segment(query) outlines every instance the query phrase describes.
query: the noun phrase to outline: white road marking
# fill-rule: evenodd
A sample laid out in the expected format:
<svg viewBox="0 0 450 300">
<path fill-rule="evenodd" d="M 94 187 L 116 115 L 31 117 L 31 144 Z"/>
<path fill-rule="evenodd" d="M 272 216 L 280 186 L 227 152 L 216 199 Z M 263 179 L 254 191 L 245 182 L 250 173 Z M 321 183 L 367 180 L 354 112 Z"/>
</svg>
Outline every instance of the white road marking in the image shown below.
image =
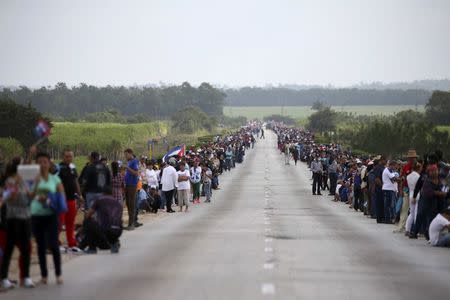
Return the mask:
<svg viewBox="0 0 450 300">
<path fill-rule="evenodd" d="M 265 225 L 269 225 L 272 224 L 268 221 L 265 221 L 264 224 Z"/>
<path fill-rule="evenodd" d="M 265 268 L 263 269 L 269 270 L 274 268 L 274 264 L 272 263 L 265 263 L 263 267 Z"/>
<path fill-rule="evenodd" d="M 263 250 L 266 252 L 273 252 L 273 248 L 269 247 L 267 247 Z"/>
<path fill-rule="evenodd" d="M 264 283 L 263 285 L 262 283 L 261 291 L 263 295 L 274 295 L 275 293 L 275 288 L 274 284 L 270 283 Z"/>
<path fill-rule="evenodd" d="M 265 241 L 266 243 L 270 243 L 274 240 L 271 238 L 266 238 Z"/>
</svg>

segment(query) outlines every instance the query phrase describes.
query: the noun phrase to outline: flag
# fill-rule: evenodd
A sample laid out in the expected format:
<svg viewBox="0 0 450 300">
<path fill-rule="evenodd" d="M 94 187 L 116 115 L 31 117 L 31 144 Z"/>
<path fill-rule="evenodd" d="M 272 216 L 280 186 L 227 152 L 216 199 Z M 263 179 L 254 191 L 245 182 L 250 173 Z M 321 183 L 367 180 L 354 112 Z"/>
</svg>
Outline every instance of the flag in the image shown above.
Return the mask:
<svg viewBox="0 0 450 300">
<path fill-rule="evenodd" d="M 35 128 L 35 133 L 38 138 L 41 139 L 50 135 L 51 131 L 51 129 L 48 123 L 44 120 L 39 120 Z"/>
<path fill-rule="evenodd" d="M 170 158 L 170 157 L 175 156 L 183 157 L 185 154 L 186 147 L 183 143 L 183 145 L 178 146 L 171 149 L 163 156 L 162 160 L 165 162 Z"/>
</svg>

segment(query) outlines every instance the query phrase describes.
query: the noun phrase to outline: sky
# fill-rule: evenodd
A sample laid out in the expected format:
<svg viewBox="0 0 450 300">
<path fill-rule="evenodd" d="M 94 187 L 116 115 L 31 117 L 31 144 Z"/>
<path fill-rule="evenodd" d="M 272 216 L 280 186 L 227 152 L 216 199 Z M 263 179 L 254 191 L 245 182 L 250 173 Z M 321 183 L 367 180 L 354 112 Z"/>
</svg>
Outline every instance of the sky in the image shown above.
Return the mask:
<svg viewBox="0 0 450 300">
<path fill-rule="evenodd" d="M 58 82 L 65 82 L 70 86 L 82 83 L 101 85 L 177 84 L 188 81 L 195 85 L 205 82 L 229 86 L 293 84 L 347 86 L 363 82 L 391 82 L 450 78 L 450 1 L 446 0 L 256 0 L 86 0 L 0 0 L 0 85 L 27 85 L 33 87 L 53 85 Z"/>
</svg>

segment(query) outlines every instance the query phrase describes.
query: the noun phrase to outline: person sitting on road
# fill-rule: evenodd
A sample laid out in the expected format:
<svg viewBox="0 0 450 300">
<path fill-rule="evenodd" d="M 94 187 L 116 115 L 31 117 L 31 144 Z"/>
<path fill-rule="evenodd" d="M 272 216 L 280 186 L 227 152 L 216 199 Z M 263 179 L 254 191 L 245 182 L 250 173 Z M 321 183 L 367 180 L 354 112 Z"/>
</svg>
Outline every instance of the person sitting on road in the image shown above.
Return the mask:
<svg viewBox="0 0 450 300">
<path fill-rule="evenodd" d="M 149 203 L 151 208 L 151 212 L 155 213 L 156 214 L 161 205 L 161 197 L 158 192 L 157 186 L 156 185 L 152 185 L 151 187 L 150 185 Z"/>
<path fill-rule="evenodd" d="M 450 229 L 450 207 L 449 207 L 434 218 L 429 227 L 429 232 L 430 242 L 432 246 L 441 247 L 450 247 L 450 232 L 444 233 L 445 231 Z"/>
<path fill-rule="evenodd" d="M 110 249 L 112 253 L 118 253 L 120 245 L 119 238 L 122 233 L 122 217 L 123 209 L 120 202 L 116 201 L 112 195 L 111 187 L 108 186 L 102 195 L 95 200 L 92 206 L 88 211 L 83 225 L 84 239 L 80 244 L 83 249 L 87 247 L 89 248 L 84 252 L 87 254 L 97 254 L 97 248 L 104 250 Z"/>
</svg>

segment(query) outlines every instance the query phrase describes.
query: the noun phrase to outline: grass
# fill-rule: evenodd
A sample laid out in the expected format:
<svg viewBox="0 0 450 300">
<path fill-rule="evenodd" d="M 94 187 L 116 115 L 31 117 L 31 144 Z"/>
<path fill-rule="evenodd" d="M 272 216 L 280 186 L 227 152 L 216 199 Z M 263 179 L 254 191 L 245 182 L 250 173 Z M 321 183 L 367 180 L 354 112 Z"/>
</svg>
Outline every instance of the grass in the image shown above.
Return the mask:
<svg viewBox="0 0 450 300">
<path fill-rule="evenodd" d="M 123 151 L 127 148 L 132 148 L 136 155 L 150 155 L 147 146 L 147 140 L 156 139 L 157 143 L 154 147 L 154 157 L 160 157 L 166 153 L 169 148 L 177 145 L 184 144 L 188 147 L 198 144 L 198 138 L 204 136 L 221 133 L 219 131 L 211 133 L 204 130 L 189 134 L 179 134 L 175 132 L 170 132 L 170 122 L 156 122 L 133 124 L 105 123 L 87 123 L 53 122 L 54 126 L 50 138 L 49 150 L 52 157 L 58 162 L 61 158 L 61 153 L 64 148 L 69 148 L 73 150 L 75 154 L 75 165 L 81 170 L 87 161 L 87 157 L 90 152 L 96 151 L 110 160 L 123 159 Z"/>
<path fill-rule="evenodd" d="M 122 153 L 124 149 L 129 147 L 141 153 L 147 149 L 147 141 L 150 139 L 159 139 L 163 136 L 167 135 L 168 129 L 168 122 L 155 122 L 135 124 L 101 123 L 81 123 L 59 122 L 54 122 L 54 126 L 50 140 L 49 148 L 53 157 L 57 158 L 63 149 L 67 147 L 73 149 L 76 156 L 81 156 L 85 161 L 85 156 L 92 151 L 97 151 L 102 154 L 109 156 L 116 156 Z"/>
<path fill-rule="evenodd" d="M 310 106 L 254 106 L 250 107 L 226 106 L 224 108 L 224 114 L 231 117 L 244 116 L 250 119 L 262 119 L 266 116 L 274 114 L 278 114 L 290 116 L 296 119 L 301 120 L 307 119 L 311 114 L 315 112 Z M 411 109 L 413 110 L 424 111 L 424 106 L 405 105 L 379 106 L 332 106 L 333 109 L 339 112 L 346 112 L 353 113 L 357 115 L 390 115 L 405 110 Z"/>
</svg>

